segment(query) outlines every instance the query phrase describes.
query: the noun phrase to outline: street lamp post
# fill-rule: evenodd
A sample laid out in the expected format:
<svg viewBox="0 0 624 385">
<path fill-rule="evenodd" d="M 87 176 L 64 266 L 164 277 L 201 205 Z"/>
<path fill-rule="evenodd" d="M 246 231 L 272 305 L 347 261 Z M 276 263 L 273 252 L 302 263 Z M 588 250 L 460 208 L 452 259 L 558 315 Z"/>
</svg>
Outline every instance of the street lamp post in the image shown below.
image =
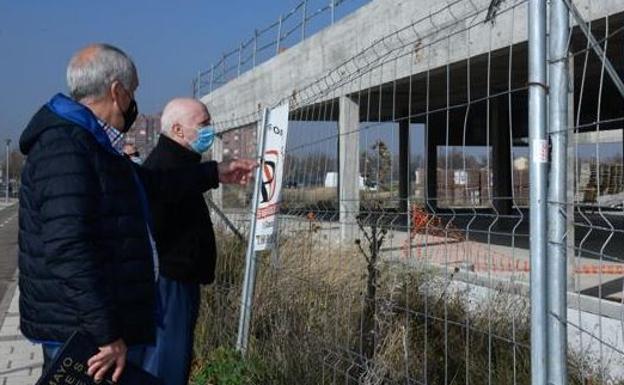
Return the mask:
<svg viewBox="0 0 624 385">
<path fill-rule="evenodd" d="M 8 205 L 9 200 L 9 196 L 10 174 L 10 149 L 11 139 L 6 139 L 6 188 L 5 203 L 7 203 Z"/>
</svg>

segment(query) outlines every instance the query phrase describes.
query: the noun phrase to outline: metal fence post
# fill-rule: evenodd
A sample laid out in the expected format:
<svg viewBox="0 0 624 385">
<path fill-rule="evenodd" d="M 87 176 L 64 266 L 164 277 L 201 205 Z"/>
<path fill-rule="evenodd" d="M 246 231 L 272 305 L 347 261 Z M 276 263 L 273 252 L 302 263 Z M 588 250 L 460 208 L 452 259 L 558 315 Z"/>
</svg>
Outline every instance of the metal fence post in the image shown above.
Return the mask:
<svg viewBox="0 0 624 385">
<path fill-rule="evenodd" d="M 568 201 L 566 184 L 567 174 L 568 96 L 569 78 L 568 63 L 569 15 L 568 10 L 563 0 L 550 0 L 550 20 L 549 49 L 550 53 L 549 72 L 549 131 L 552 147 L 548 189 L 548 260 L 547 264 L 548 302 L 547 314 L 548 322 L 548 383 L 555 385 L 567 385 L 567 379 L 567 279 L 566 206 Z"/>
<path fill-rule="evenodd" d="M 253 56 L 252 62 L 254 68 L 256 66 L 256 62 L 258 43 L 258 31 L 256 28 L 254 31 Z"/>
<path fill-rule="evenodd" d="M 237 73 L 237 77 L 240 76 L 241 72 L 242 58 L 243 44 L 241 41 L 239 48 L 238 58 Z"/>
<path fill-rule="evenodd" d="M 335 0 L 330 0 L 331 19 L 331 24 L 333 25 L 335 21 L 335 9 L 336 3 L 335 5 Z"/>
<path fill-rule="evenodd" d="M 6 179 L 5 177 L 6 185 L 6 190 L 5 203 L 9 204 L 8 203 L 9 201 L 9 197 L 10 175 L 10 149 L 11 139 L 6 139 Z"/>
<path fill-rule="evenodd" d="M 278 28 L 276 46 L 276 55 L 280 53 L 281 43 L 282 27 L 283 21 L 283 17 L 284 16 L 280 15 L 278 24 Z"/>
<path fill-rule="evenodd" d="M 201 88 L 201 79 L 202 75 L 201 71 L 198 71 L 198 73 L 194 86 L 193 93 L 193 97 L 195 98 L 199 98 L 200 96 Z"/>
<path fill-rule="evenodd" d="M 576 253 L 575 246 L 575 233 L 576 235 L 575 220 L 576 188 L 576 162 L 577 156 L 576 151 L 577 147 L 576 142 L 576 129 L 571 127 L 576 125 L 575 118 L 574 96 L 575 90 L 575 86 L 574 82 L 575 76 L 575 57 L 569 54 L 568 63 L 568 123 L 569 129 L 567 141 L 568 146 L 567 155 L 567 176 L 566 180 L 567 190 L 567 210 L 566 208 L 567 222 L 566 239 L 567 247 L 568 291 L 576 291 L 574 270 L 576 266 L 580 264 L 575 258 Z"/>
<path fill-rule="evenodd" d="M 302 12 L 302 30 L 301 41 L 305 40 L 306 36 L 307 13 L 307 0 L 305 0 L 303 1 Z"/>
<path fill-rule="evenodd" d="M 241 299 L 241 309 L 236 349 L 245 355 L 249 340 L 249 333 L 253 301 L 253 297 L 256 273 L 256 254 L 254 249 L 256 225 L 256 219 L 259 202 L 259 195 L 262 184 L 262 170 L 263 166 L 262 161 L 265 149 L 266 135 L 266 128 L 268 117 L 268 109 L 265 109 L 259 126 L 261 142 L 258 147 L 258 157 L 262 164 L 256 169 L 255 182 L 255 186 L 253 194 L 250 229 L 246 257 L 246 263 L 242 294 Z"/>
<path fill-rule="evenodd" d="M 214 82 L 214 63 L 211 68 L 211 72 L 210 87 L 210 92 L 214 91 L 213 90 Z"/>
<path fill-rule="evenodd" d="M 222 81 L 225 83 L 227 81 L 226 74 L 227 69 L 226 62 L 226 56 L 227 55 L 223 54 L 222 61 Z"/>
<path fill-rule="evenodd" d="M 546 198 L 548 155 L 548 143 L 546 135 L 546 104 L 547 100 L 546 69 L 546 0 L 529 0 L 529 18 L 528 22 L 529 46 L 529 127 L 531 162 L 530 167 L 530 255 L 531 259 L 530 280 L 531 318 L 531 368 L 533 385 L 542 385 L 547 383 L 547 370 L 546 366 L 547 354 L 546 282 L 546 237 L 547 225 L 546 221 L 547 203 Z"/>
</svg>

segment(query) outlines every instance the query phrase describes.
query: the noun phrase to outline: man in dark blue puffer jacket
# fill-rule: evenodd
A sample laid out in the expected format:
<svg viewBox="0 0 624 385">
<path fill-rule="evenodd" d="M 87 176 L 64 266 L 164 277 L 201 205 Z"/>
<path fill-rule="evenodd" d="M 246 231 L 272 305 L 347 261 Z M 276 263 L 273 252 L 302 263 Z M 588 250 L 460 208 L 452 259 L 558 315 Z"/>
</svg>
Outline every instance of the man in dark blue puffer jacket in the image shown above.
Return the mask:
<svg viewBox="0 0 624 385">
<path fill-rule="evenodd" d="M 144 347 L 154 342 L 158 310 L 154 281 L 158 275 L 158 260 L 150 226 L 148 200 L 152 197 L 173 202 L 218 186 L 222 183 L 240 183 L 247 180 L 256 164 L 254 160 L 239 160 L 226 163 L 207 162 L 168 172 L 158 172 L 144 169 L 125 158 L 121 153 L 123 135 L 132 125 L 138 113 L 134 93 L 139 83 L 135 66 L 125 53 L 110 45 L 96 44 L 79 51 L 68 64 L 67 77 L 71 98 L 58 94 L 36 113 L 20 138 L 20 149 L 27 157 L 22 176 L 20 195 L 19 258 L 20 320 L 22 333 L 31 340 L 42 344 L 46 362 L 53 358 L 61 344 L 76 330 L 87 333 L 100 348 L 99 353 L 90 359 L 88 372 L 98 380 L 114 370 L 113 381 L 118 380 L 127 359 L 141 366 Z"/>
</svg>

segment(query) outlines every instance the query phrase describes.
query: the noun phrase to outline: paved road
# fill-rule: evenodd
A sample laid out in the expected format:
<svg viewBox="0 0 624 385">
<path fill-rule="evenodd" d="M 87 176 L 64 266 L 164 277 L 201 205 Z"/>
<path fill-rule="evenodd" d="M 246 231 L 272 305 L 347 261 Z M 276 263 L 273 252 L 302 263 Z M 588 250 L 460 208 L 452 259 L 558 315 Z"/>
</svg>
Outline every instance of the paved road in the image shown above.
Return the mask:
<svg viewBox="0 0 624 385">
<path fill-rule="evenodd" d="M 7 288 L 13 280 L 17 265 L 17 244 L 18 222 L 17 214 L 18 208 L 18 204 L 0 210 L 0 301 L 3 298 Z"/>
<path fill-rule="evenodd" d="M 41 348 L 26 340 L 19 331 L 19 314 L 18 303 L 19 295 L 15 288 L 14 280 L 17 262 L 18 205 L 7 207 L 0 206 L 0 385 L 31 385 L 35 383 L 40 375 L 42 362 Z"/>
</svg>

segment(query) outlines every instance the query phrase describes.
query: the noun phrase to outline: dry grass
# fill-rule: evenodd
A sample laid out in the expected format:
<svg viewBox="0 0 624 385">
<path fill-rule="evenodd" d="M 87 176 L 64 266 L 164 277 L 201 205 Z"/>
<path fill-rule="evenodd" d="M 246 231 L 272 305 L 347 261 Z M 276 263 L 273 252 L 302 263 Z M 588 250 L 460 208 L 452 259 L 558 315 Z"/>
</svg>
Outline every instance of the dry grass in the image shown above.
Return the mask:
<svg viewBox="0 0 624 385">
<path fill-rule="evenodd" d="M 490 302 L 469 307 L 470 299 L 465 292 L 448 292 L 447 282 L 429 271 L 398 265 L 380 264 L 375 323 L 376 350 L 373 360 L 366 360 L 362 354 L 362 304 L 366 278 L 366 264 L 362 256 L 351 246 L 330 244 L 313 231 L 304 231 L 282 242 L 278 264 L 273 264 L 270 255 L 261 255 L 256 286 L 250 352 L 255 358 L 260 357 L 273 374 L 271 382 L 282 384 L 400 384 L 411 383 L 446 384 L 530 384 L 530 365 L 528 309 L 507 294 L 496 293 Z M 217 284 L 206 290 L 196 336 L 197 369 L 217 346 L 233 346 L 236 335 L 243 267 L 244 246 L 232 237 L 221 234 L 219 246 L 220 253 Z M 584 362 L 582 374 L 579 358 L 570 357 L 570 384 L 599 384 L 588 379 L 598 377 L 590 362 Z"/>
</svg>

